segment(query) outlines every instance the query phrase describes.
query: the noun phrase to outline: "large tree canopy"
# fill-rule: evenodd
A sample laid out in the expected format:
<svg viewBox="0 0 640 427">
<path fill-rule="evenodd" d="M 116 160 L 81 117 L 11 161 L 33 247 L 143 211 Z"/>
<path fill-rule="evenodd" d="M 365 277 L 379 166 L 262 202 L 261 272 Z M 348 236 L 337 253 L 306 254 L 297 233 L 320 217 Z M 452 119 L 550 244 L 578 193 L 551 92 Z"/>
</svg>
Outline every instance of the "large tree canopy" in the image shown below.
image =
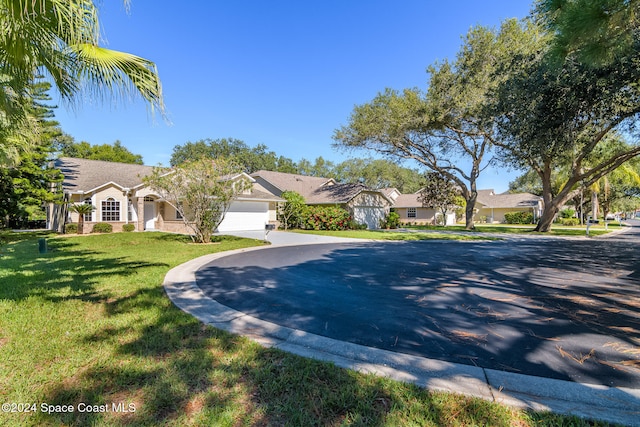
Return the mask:
<svg viewBox="0 0 640 427">
<path fill-rule="evenodd" d="M 93 145 L 85 141 L 78 143 L 69 135 L 64 134 L 57 138 L 54 143 L 54 147 L 60 156 L 80 158 L 132 164 L 143 164 L 143 159 L 141 155 L 133 153 L 118 140 L 111 144 L 107 144 Z"/>
<path fill-rule="evenodd" d="M 51 84 L 42 82 L 32 84 L 30 104 L 28 108 L 29 113 L 34 119 L 34 126 L 37 126 L 39 138 L 29 149 L 19 153 L 17 165 L 11 168 L 0 168 L 0 227 L 27 227 L 29 221 L 46 219 L 43 207 L 44 203 L 56 201 L 60 198 L 60 194 L 55 194 L 50 191 L 51 183 L 62 181 L 62 174 L 58 170 L 47 168 L 52 150 L 52 141 L 61 134 L 58 123 L 53 120 L 53 107 L 46 104 L 50 99 L 47 92 Z"/>
<path fill-rule="evenodd" d="M 598 66 L 612 61 L 616 58 L 626 55 L 635 48 L 634 33 L 637 33 L 640 22 L 640 0 L 539 0 L 536 5 L 537 18 L 555 35 L 552 47 L 555 55 L 562 59 L 569 55 L 577 56 L 584 63 Z"/>
<path fill-rule="evenodd" d="M 335 131 L 334 139 L 338 148 L 371 150 L 393 158 L 411 159 L 457 184 L 466 202 L 466 228 L 473 229 L 473 211 L 477 197 L 477 180 L 482 170 L 491 163 L 491 148 L 496 135 L 493 118 L 487 115 L 486 106 L 489 94 L 506 75 L 497 75 L 496 70 L 513 55 L 527 52 L 540 43 L 539 33 L 533 25 L 519 23 L 515 20 L 508 20 L 497 30 L 480 26 L 472 28 L 464 39 L 463 47 L 453 63 L 446 61 L 429 66 L 430 80 L 426 94 L 417 89 L 389 90 L 379 94 L 369 103 L 354 107 L 348 124 Z"/>
<path fill-rule="evenodd" d="M 239 165 L 244 172 L 250 173 L 260 170 L 267 170 L 292 173 L 297 172 L 297 168 L 295 164 L 291 159 L 281 156 L 277 156 L 275 152 L 269 150 L 266 145 L 260 144 L 254 147 L 250 147 L 242 140 L 231 138 L 224 138 L 212 140 L 207 138 L 194 142 L 188 142 L 183 145 L 175 146 L 172 155 L 170 162 L 171 166 L 176 166 L 187 161 L 197 160 L 202 157 L 217 158 L 221 157 L 231 159 Z"/>
<path fill-rule="evenodd" d="M 640 80 L 640 51 L 636 49 L 626 55 L 616 57 L 599 67 L 581 62 L 572 55 L 567 56 L 560 65 L 545 49 L 536 54 L 514 57 L 511 76 L 500 86 L 495 98 L 496 113 L 503 159 L 513 165 L 534 170 L 540 176 L 545 209 L 537 226 L 537 231 L 548 231 L 559 208 L 578 191 L 578 187 L 587 188 L 625 162 L 640 154 L 640 147 L 635 126 L 640 113 L 640 91 L 636 83 Z M 611 150 L 597 150 L 614 131 L 627 137 L 630 141 Z M 553 183 L 558 181 L 554 174 L 566 170 L 566 178 L 559 189 L 554 190 Z"/>
</svg>

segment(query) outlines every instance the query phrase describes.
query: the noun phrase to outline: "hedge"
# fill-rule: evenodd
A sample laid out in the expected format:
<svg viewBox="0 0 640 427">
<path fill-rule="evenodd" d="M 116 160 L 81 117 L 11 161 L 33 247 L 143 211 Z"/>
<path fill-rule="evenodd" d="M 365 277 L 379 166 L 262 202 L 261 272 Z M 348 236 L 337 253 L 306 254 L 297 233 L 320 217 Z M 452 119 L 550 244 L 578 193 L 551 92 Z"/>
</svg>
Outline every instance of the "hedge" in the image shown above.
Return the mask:
<svg viewBox="0 0 640 427">
<path fill-rule="evenodd" d="M 76 223 L 66 223 L 64 229 L 65 234 L 77 234 L 78 232 L 78 224 Z"/>
<path fill-rule="evenodd" d="M 560 222 L 562 225 L 569 226 L 576 226 L 580 224 L 580 220 L 577 218 L 561 218 Z"/>
<path fill-rule="evenodd" d="M 105 223 L 101 222 L 103 223 L 97 223 L 93 226 L 92 231 L 92 233 L 110 233 L 114 230 L 111 224 Z"/>
<path fill-rule="evenodd" d="M 509 212 L 504 215 L 506 224 L 533 224 L 533 214 L 528 212 Z"/>
<path fill-rule="evenodd" d="M 304 224 L 307 229 L 336 231 L 337 230 L 346 230 L 351 228 L 353 221 L 348 211 L 336 206 L 309 206 Z"/>
</svg>

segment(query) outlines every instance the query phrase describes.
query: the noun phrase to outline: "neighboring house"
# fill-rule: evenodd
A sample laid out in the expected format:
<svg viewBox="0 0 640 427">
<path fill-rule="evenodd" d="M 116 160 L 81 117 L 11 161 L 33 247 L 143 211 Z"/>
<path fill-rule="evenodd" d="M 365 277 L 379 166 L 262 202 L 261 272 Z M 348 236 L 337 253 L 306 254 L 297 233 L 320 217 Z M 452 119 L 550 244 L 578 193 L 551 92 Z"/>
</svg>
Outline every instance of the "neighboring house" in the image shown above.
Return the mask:
<svg viewBox="0 0 640 427">
<path fill-rule="evenodd" d="M 400 223 L 409 223 L 413 225 L 433 225 L 437 224 L 436 218 L 442 215 L 434 209 L 425 207 L 419 199 L 420 193 L 402 194 L 395 188 L 387 188 L 380 190 L 393 200 L 393 209 L 399 216 Z M 455 213 L 447 213 L 446 225 L 455 225 L 456 220 Z"/>
<path fill-rule="evenodd" d="M 91 203 L 96 209 L 85 217 L 85 232 L 90 232 L 96 222 L 112 223 L 114 231 L 121 231 L 124 224 L 134 224 L 136 231 L 157 230 L 187 234 L 191 232 L 184 224 L 176 209 L 143 183 L 142 178 L 152 173 L 154 167 L 138 165 L 73 158 L 61 158 L 53 161 L 53 166 L 62 172 L 65 178 L 56 190 L 64 192 L 65 204 L 48 206 L 48 228 L 62 232 L 66 222 L 78 222 L 77 214 L 69 212 L 67 203 Z M 283 201 L 279 197 L 252 188 L 238 197 L 231 205 L 224 219 L 217 231 L 263 230 L 266 224 L 275 221 L 277 203 Z M 228 179 L 246 179 L 252 182 L 256 181 L 246 174 L 242 173 Z"/>
<path fill-rule="evenodd" d="M 475 208 L 475 220 L 480 221 L 484 217 L 487 223 L 501 223 L 505 222 L 505 213 L 514 212 L 525 212 L 532 213 L 534 218 L 534 222 L 539 218 L 542 213 L 543 207 L 543 198 L 529 193 L 513 193 L 515 194 L 505 193 L 497 194 L 491 189 L 487 190 L 478 190 L 478 195 Z"/>
<path fill-rule="evenodd" d="M 339 184 L 334 179 L 260 170 L 250 175 L 256 180 L 255 188 L 280 196 L 285 191 L 293 191 L 303 196 L 307 205 L 337 205 L 349 211 L 356 223 L 364 224 L 370 229 L 378 229 L 381 221 L 386 217 L 392 204 L 392 200 L 381 191 L 371 189 L 361 184 Z"/>
</svg>

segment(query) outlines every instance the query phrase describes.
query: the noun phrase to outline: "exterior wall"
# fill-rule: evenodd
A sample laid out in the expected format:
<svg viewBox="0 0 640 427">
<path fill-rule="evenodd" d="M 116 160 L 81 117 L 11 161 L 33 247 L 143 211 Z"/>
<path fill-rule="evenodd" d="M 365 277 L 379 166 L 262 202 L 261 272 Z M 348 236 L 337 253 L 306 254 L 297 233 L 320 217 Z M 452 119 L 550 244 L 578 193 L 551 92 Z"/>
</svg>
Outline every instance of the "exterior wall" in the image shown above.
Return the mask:
<svg viewBox="0 0 640 427">
<path fill-rule="evenodd" d="M 278 202 L 269 202 L 269 208 L 268 219 L 270 224 L 278 224 L 277 214 L 278 208 Z"/>
<path fill-rule="evenodd" d="M 378 208 L 380 207 L 389 208 L 389 202 L 383 197 L 379 193 L 362 192 L 350 201 L 349 204 L 350 206 L 369 207 L 374 207 Z"/>
<path fill-rule="evenodd" d="M 435 210 L 427 208 L 421 207 L 416 207 L 416 217 L 412 218 L 409 218 L 408 213 L 408 208 L 395 208 L 395 210 L 398 214 L 401 222 L 416 223 L 422 225 L 431 225 L 435 224 Z"/>
<path fill-rule="evenodd" d="M 91 202 L 95 209 L 91 214 L 91 220 L 84 222 L 83 233 L 90 233 L 95 223 L 104 222 L 111 224 L 113 228 L 113 232 L 117 232 L 122 231 L 122 226 L 128 222 L 128 201 L 127 197 L 120 188 L 114 186 L 110 186 L 91 194 L 73 194 L 70 198 L 70 203 L 82 203 L 85 199 L 90 198 Z M 110 198 L 119 203 L 119 221 L 103 221 L 102 203 Z M 78 223 L 78 214 L 70 211 L 65 222 Z"/>
<path fill-rule="evenodd" d="M 162 231 L 171 233 L 186 234 L 190 235 L 194 233 L 190 228 L 186 226 L 182 220 L 165 220 L 164 222 Z"/>
<path fill-rule="evenodd" d="M 273 194 L 276 196 L 280 197 L 282 191 L 277 188 L 261 177 L 253 177 L 257 181 L 253 184 L 253 188 L 256 190 L 265 192 Z"/>
<path fill-rule="evenodd" d="M 480 217 L 486 217 L 486 223 L 505 223 L 505 213 L 516 212 L 523 212 L 532 213 L 533 209 L 530 207 L 514 207 L 512 208 L 480 208 L 474 216 L 474 220 L 477 222 L 481 221 Z"/>
<path fill-rule="evenodd" d="M 388 213 L 390 208 L 390 202 L 378 193 L 363 191 L 351 200 L 346 206 L 346 208 L 354 218 L 354 221 L 358 223 L 366 224 L 369 229 L 376 229 L 380 227 L 380 222 L 385 218 Z"/>
</svg>

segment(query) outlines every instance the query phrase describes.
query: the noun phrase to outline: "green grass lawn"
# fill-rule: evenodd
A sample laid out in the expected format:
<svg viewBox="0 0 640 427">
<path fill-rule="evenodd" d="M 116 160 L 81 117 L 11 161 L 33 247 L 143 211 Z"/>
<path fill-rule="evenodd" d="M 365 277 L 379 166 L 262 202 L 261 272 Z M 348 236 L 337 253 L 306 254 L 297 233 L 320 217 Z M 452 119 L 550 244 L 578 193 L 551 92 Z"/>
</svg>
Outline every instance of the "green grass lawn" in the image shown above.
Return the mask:
<svg viewBox="0 0 640 427">
<path fill-rule="evenodd" d="M 208 245 L 194 245 L 186 237 L 159 233 L 119 233 L 115 234 L 49 238 L 49 253 L 39 254 L 37 234 L 5 234 L 0 250 L 0 403 L 15 403 L 14 409 L 37 409 L 33 412 L 0 412 L 0 425 L 12 426 L 23 425 L 176 425 L 229 426 L 254 425 L 331 426 L 346 425 L 379 426 L 555 425 L 574 426 L 596 425 L 578 419 L 516 410 L 486 401 L 451 394 L 430 392 L 415 386 L 341 369 L 332 365 L 261 347 L 249 340 L 206 326 L 174 307 L 165 295 L 161 284 L 169 268 L 204 254 L 263 244 L 257 241 L 226 237 Z M 73 408 L 74 412 L 56 412 Z"/>
<path fill-rule="evenodd" d="M 400 240 L 405 241 L 428 240 L 497 240 L 496 238 L 487 236 L 477 235 L 469 233 L 442 233 L 438 231 L 415 233 L 410 233 L 390 230 L 388 231 L 366 230 L 323 231 L 317 230 L 292 230 L 298 233 L 305 234 L 328 235 L 339 237 L 380 240 Z M 461 231 L 452 229 L 446 231 Z"/>
<path fill-rule="evenodd" d="M 416 230 L 435 231 L 455 231 L 466 232 L 475 234 L 490 233 L 523 234 L 559 236 L 586 236 L 586 226 L 564 226 L 554 224 L 548 233 L 533 232 L 535 225 L 520 225 L 498 224 L 476 224 L 475 228 L 472 232 L 465 230 L 464 225 L 457 225 L 444 227 L 440 226 L 409 226 L 408 229 Z M 589 236 L 596 236 L 606 234 L 622 227 L 619 224 L 611 222 L 605 230 L 604 224 L 600 224 L 591 226 L 589 232 Z"/>
</svg>

